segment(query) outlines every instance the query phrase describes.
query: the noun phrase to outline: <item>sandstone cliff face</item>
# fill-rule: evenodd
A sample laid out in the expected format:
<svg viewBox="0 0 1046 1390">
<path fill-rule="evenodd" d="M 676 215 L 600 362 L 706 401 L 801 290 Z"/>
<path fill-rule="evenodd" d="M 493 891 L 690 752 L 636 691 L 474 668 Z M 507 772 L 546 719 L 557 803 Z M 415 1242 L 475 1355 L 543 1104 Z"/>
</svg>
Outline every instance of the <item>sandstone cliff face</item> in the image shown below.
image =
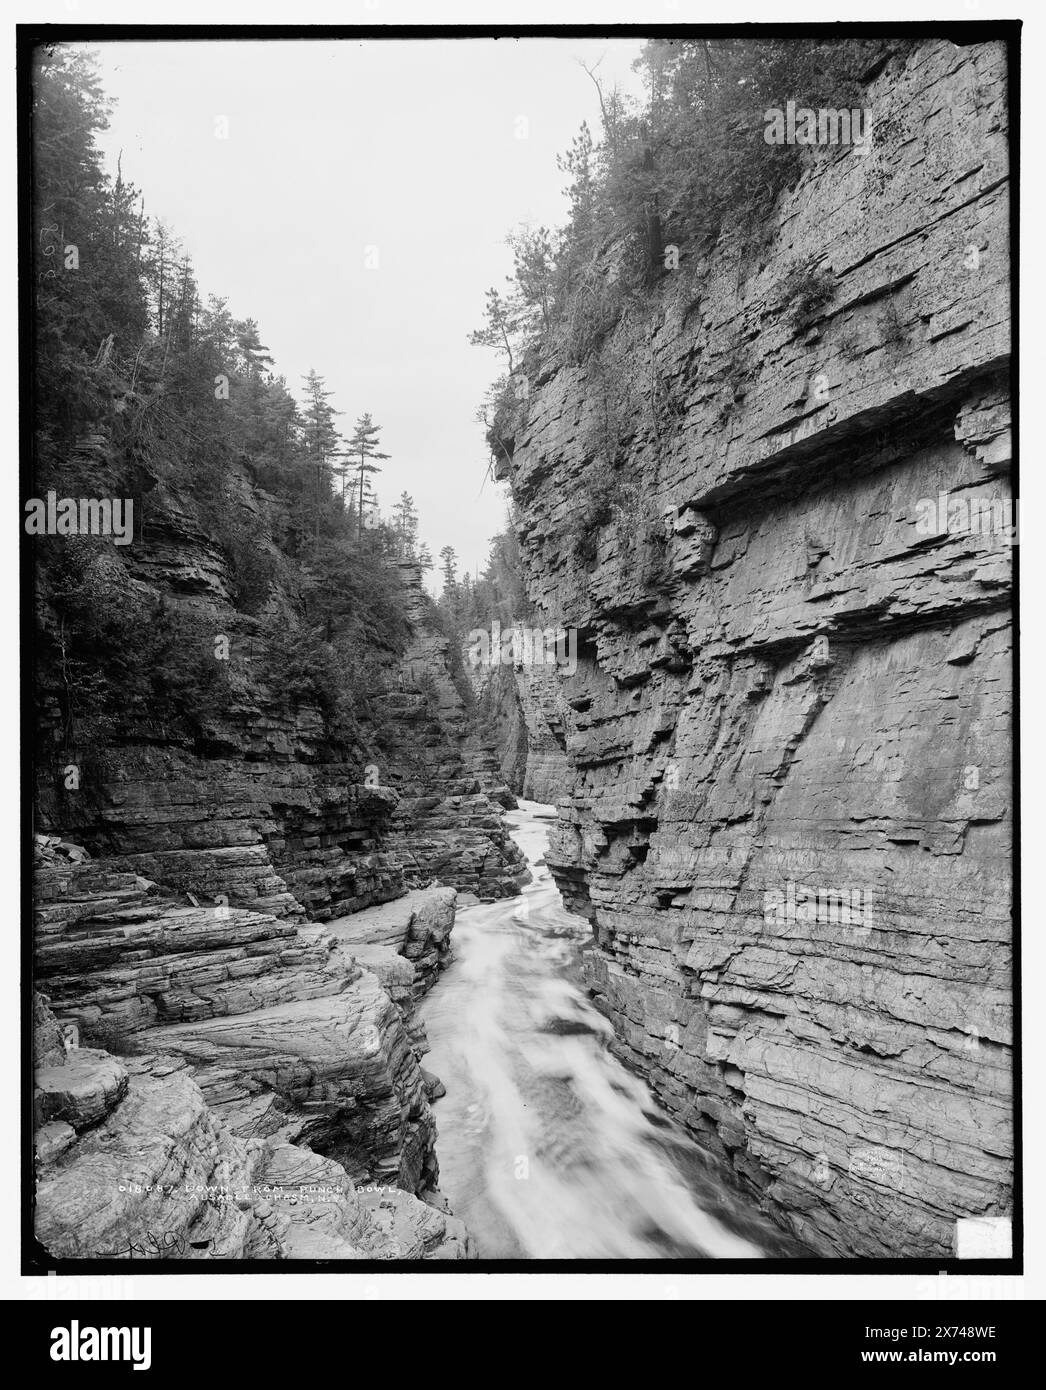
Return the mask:
<svg viewBox="0 0 1046 1390">
<path fill-rule="evenodd" d="M 891 62 L 867 90 L 875 131 L 872 147 L 822 153 L 779 204 L 769 236 L 756 247 L 744 228 L 725 233 L 711 258 L 665 273 L 652 308 L 627 310 L 596 356 L 576 366 L 553 352 L 529 366 L 530 396 L 506 443 L 529 594 L 544 619 L 579 629 L 578 673 L 557 676 L 556 721 L 565 730 L 572 780 L 560 800 L 549 863 L 570 906 L 589 915 L 598 948 L 589 956 L 589 982 L 617 1027 L 620 1047 L 700 1141 L 726 1156 L 769 1211 L 821 1254 L 947 1255 L 957 1217 L 1010 1212 L 1010 884 L 1011 551 L 1001 536 L 963 523 L 962 502 L 1009 497 L 1007 156 L 1004 55 L 1000 46 L 930 42 Z M 927 530 L 924 501 L 950 496 L 957 523 Z"/>
</svg>

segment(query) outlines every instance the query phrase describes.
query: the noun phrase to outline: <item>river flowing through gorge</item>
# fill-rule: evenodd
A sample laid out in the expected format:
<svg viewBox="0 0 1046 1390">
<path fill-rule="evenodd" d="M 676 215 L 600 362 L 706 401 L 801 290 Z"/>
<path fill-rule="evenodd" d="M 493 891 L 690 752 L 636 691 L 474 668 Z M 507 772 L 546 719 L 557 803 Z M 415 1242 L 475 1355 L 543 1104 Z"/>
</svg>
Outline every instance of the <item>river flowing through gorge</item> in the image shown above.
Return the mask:
<svg viewBox="0 0 1046 1390">
<path fill-rule="evenodd" d="M 544 859 L 551 808 L 525 801 L 507 817 L 534 877 L 519 896 L 458 911 L 453 938 L 455 961 L 420 1009 L 432 1044 L 427 1063 L 443 1080 L 448 1094 L 435 1104 L 442 1189 L 477 1241 L 480 1258 L 759 1258 L 803 1253 L 733 1187 L 717 1166 L 663 1113 L 644 1081 L 628 1070 L 609 1050 L 613 1029 L 590 1001 L 580 980 L 580 954 L 589 941 L 588 923 L 566 911 Z"/>
</svg>

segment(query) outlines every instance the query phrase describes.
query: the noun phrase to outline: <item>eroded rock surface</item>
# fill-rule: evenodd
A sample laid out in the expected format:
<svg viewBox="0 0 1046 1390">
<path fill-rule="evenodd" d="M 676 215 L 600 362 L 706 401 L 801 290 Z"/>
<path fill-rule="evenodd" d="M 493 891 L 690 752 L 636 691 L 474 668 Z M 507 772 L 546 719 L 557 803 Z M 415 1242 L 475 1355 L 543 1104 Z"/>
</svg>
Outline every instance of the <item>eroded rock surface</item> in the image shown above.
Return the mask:
<svg viewBox="0 0 1046 1390">
<path fill-rule="evenodd" d="M 456 893 L 450 888 L 419 889 L 398 902 L 329 923 L 311 923 L 225 906 L 184 905 L 149 880 L 93 862 L 80 847 L 40 837 L 37 847 L 38 889 L 37 983 L 48 992 L 36 1010 L 37 1234 L 51 1256 L 83 1257 L 109 1250 L 127 1258 L 465 1258 L 471 1251 L 466 1230 L 440 1204 L 431 1098 L 435 1079 L 422 1074 L 418 1059 L 428 1047 L 413 1008 L 447 962 Z"/>
<path fill-rule="evenodd" d="M 666 273 L 650 312 L 626 311 L 596 357 L 578 366 L 556 352 L 528 364 L 530 391 L 505 445 L 530 596 L 543 620 L 578 628 L 579 670 L 557 676 L 556 713 L 572 768 L 548 858 L 569 905 L 590 917 L 598 949 L 589 956 L 589 982 L 616 1026 L 620 1047 L 697 1139 L 726 1157 L 771 1213 L 824 1255 L 938 1255 L 951 1253 L 956 1217 L 1009 1214 L 1012 1155 L 1010 973 L 1011 548 L 1001 527 L 971 523 L 972 499 L 1000 519 L 1010 491 L 1007 147 L 1003 47 L 929 42 L 891 60 L 867 92 L 875 117 L 872 146 L 816 154 L 796 190 L 782 196 L 768 242 L 754 249 L 743 229 L 729 228 L 708 260 Z M 780 293 L 799 279 L 829 276 L 831 294 L 811 313 Z M 590 501 L 598 485 L 608 500 L 602 517 Z M 926 527 L 941 498 L 948 521 Z"/>
<path fill-rule="evenodd" d="M 359 1188 L 337 1162 L 276 1136 L 237 1136 L 225 1123 L 220 1110 L 209 1106 L 188 1065 L 176 1057 L 129 1058 L 131 1076 L 127 1094 L 102 1125 L 90 1129 L 60 1155 L 42 1152 L 38 1137 L 37 1237 L 51 1255 L 61 1258 L 106 1257 L 132 1259 L 418 1259 L 467 1258 L 470 1240 L 461 1222 L 403 1190 Z"/>
<path fill-rule="evenodd" d="M 398 801 L 389 843 L 402 858 L 406 883 L 414 888 L 437 880 L 488 901 L 514 895 L 530 878 L 523 856 L 506 830 L 502 811 L 516 803 L 504 782 L 493 741 L 482 738 L 468 702 L 469 682 L 460 666 L 455 680 L 455 663 L 449 639 L 437 629 L 425 601 L 421 566 L 405 560 L 400 563 L 414 638 L 401 663 L 399 687 L 378 701 L 393 744 L 389 774 Z"/>
<path fill-rule="evenodd" d="M 430 622 L 417 565 L 402 566 L 413 637 L 398 672 L 389 653 L 372 711 L 340 720 L 299 685 L 288 693 L 269 649 L 282 598 L 271 585 L 260 616 L 237 608 L 229 561 L 202 525 L 196 504 L 157 478 L 150 496 L 149 542 L 121 559 L 131 591 L 177 617 L 220 663 L 219 693 L 190 728 L 142 706 L 79 716 L 73 731 L 59 675 L 42 671 L 35 895 L 35 984 L 51 1002 L 38 1018 L 37 1156 L 49 1175 L 38 1191 L 38 1236 L 51 1255 L 87 1255 L 106 1242 L 167 1256 L 274 1257 L 296 1254 L 418 1258 L 463 1258 L 470 1250 L 464 1227 L 441 1207 L 430 1100 L 441 1084 L 418 1066 L 428 1046 L 414 1006 L 448 962 L 456 887 L 487 899 L 514 892 L 527 873 L 502 819 L 513 798 L 500 779 L 493 750 L 476 737 L 451 673 L 448 643 Z M 265 1212 L 253 1188 L 277 1170 L 314 1172 L 342 1195 L 285 1213 L 289 1198 Z M 250 474 L 249 459 L 231 476 L 236 500 L 253 517 L 260 551 L 275 551 L 272 506 Z M 166 1223 L 155 1186 L 173 1172 L 176 1186 L 247 1190 L 246 1205 L 216 1213 L 206 1200 L 183 1194 Z M 179 1121 L 133 1172 L 119 1158 L 164 1105 Z"/>
</svg>

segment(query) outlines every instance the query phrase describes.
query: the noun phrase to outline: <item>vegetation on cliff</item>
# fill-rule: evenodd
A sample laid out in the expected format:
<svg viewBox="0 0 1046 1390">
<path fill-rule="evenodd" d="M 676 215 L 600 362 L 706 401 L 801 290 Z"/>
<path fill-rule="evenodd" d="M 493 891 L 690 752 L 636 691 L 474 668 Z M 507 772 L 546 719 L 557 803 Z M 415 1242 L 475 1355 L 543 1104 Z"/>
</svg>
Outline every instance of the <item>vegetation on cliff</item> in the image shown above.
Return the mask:
<svg viewBox="0 0 1046 1390">
<path fill-rule="evenodd" d="M 200 296 L 191 261 L 167 226 L 147 218 L 141 193 L 121 176 L 106 174 L 96 142 L 110 111 L 90 54 L 69 46 L 39 52 L 33 109 L 34 493 L 134 499 L 136 543 L 124 548 L 93 536 L 75 535 L 35 548 L 41 692 L 59 703 L 63 743 L 71 748 L 82 719 L 161 721 L 168 731 L 199 738 L 210 715 L 230 703 L 228 662 L 216 661 L 213 603 L 225 589 L 233 610 L 227 630 L 246 632 L 272 686 L 285 701 L 317 704 L 335 735 L 351 732 L 358 707 L 381 683 L 382 666 L 404 647 L 407 628 L 394 562 L 413 550 L 417 525 L 412 506 L 399 505 L 392 525 L 379 522 L 368 498 L 370 478 L 382 458 L 377 426 L 364 414 L 345 450 L 323 376 L 310 371 L 300 406 L 274 365 L 254 319 L 234 317 L 224 299 Z M 173 603 L 143 566 L 172 535 L 191 536 L 198 551 L 213 556 L 213 572 L 188 578 Z"/>
<path fill-rule="evenodd" d="M 577 363 L 589 361 L 623 313 L 644 310 L 662 277 L 709 249 L 722 232 L 735 228 L 750 247 L 777 196 L 797 178 L 810 151 L 805 144 L 771 144 L 764 138 L 767 111 L 793 101 L 800 107 L 846 109 L 859 106 L 865 82 L 901 45 L 895 40 L 650 40 L 635 65 L 645 79 L 642 102 L 602 83 L 597 69 L 589 73 L 599 92 L 601 129 L 597 140 L 586 122 L 558 164 L 567 178 L 568 220 L 561 230 L 521 228 L 508 237 L 515 267 L 504 290 L 487 291 L 484 322 L 471 341 L 500 351 L 508 371 L 492 388 L 481 411 L 495 460 L 511 456 L 512 418 L 525 406 L 536 349 L 554 345 Z"/>
<path fill-rule="evenodd" d="M 596 405 L 586 418 L 586 502 L 562 530 L 562 545 L 585 569 L 594 566 L 602 529 L 611 526 L 645 580 L 655 587 L 662 571 L 664 536 L 650 496 L 626 466 L 629 449 L 640 434 L 667 445 L 686 414 L 677 383 L 663 378 L 656 361 L 652 335 L 663 309 L 666 281 L 678 291 L 686 315 L 701 305 L 709 255 L 721 238 L 742 263 L 764 242 L 776 198 L 799 177 L 809 158 L 835 157 L 839 146 L 768 140 L 769 116 L 788 107 L 849 112 L 861 108 L 867 83 L 905 44 L 896 40 L 730 39 L 715 40 L 650 40 L 634 66 L 643 76 L 644 96 L 639 102 L 602 82 L 598 69 L 585 69 L 598 90 L 601 118 L 598 140 L 585 123 L 558 165 L 567 178 L 568 220 L 560 230 L 522 228 L 508 237 L 515 267 L 503 291 L 487 290 L 484 323 L 470 341 L 498 350 L 508 370 L 490 389 L 480 412 L 496 471 L 507 473 L 549 356 L 585 369 L 587 397 Z M 797 326 L 814 321 L 835 295 L 835 277 L 816 257 L 793 265 L 781 288 L 782 299 Z M 739 338 L 715 367 L 720 389 L 720 419 L 724 423 L 744 397 L 754 368 L 750 343 Z M 614 328 L 631 325 L 648 345 L 647 353 L 619 355 L 610 348 Z M 871 138 L 874 127 L 864 118 L 861 138 Z"/>
</svg>

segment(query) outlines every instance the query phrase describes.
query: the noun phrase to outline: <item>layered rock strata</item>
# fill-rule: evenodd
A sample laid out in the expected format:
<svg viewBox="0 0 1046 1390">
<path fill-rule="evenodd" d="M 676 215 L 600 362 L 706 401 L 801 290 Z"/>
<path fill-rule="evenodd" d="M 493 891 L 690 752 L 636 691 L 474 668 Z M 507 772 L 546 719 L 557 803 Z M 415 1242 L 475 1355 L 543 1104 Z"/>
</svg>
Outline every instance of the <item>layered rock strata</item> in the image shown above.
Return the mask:
<svg viewBox="0 0 1046 1390">
<path fill-rule="evenodd" d="M 467 669 L 476 699 L 476 720 L 496 746 L 501 777 L 515 794 L 536 802 L 554 804 L 568 784 L 570 774 L 556 663 L 528 661 L 506 648 L 507 661 L 475 662 Z"/>
<path fill-rule="evenodd" d="M 78 846 L 41 839 L 38 856 L 36 981 L 48 1000 L 37 1005 L 37 1237 L 49 1255 L 75 1257 L 112 1253 L 130 1258 L 465 1258 L 471 1248 L 463 1225 L 448 1214 L 436 1187 L 435 1126 L 428 1100 L 437 1083 L 418 1066 L 427 1045 L 413 1018 L 414 1004 L 446 965 L 455 899 L 453 889 L 431 889 L 346 919 L 317 925 L 238 908 L 180 903 L 146 879 L 91 861 Z"/>
<path fill-rule="evenodd" d="M 85 845 L 93 855 L 122 859 L 125 869 L 199 896 L 226 895 L 231 904 L 315 919 L 390 899 L 404 891 L 402 869 L 382 841 L 396 799 L 386 790 L 365 786 L 361 753 L 347 732 L 337 737 L 315 700 L 288 696 L 269 656 L 265 622 L 234 607 L 230 563 L 201 523 L 198 503 L 158 482 L 143 503 L 149 517 L 141 541 L 107 563 L 126 568 L 121 582 L 146 610 L 157 603 L 192 634 L 200 649 L 180 653 L 201 684 L 213 679 L 216 695 L 194 735 L 141 707 L 80 713 L 72 721 L 62 705 L 77 704 L 57 670 L 41 671 L 36 799 L 37 828 Z M 226 502 L 250 519 L 261 555 L 277 555 L 265 496 L 244 469 L 233 477 L 234 495 Z M 283 600 L 271 589 L 267 607 L 275 613 Z"/>
<path fill-rule="evenodd" d="M 1005 527 L 1010 492 L 1007 126 L 1003 46 L 932 41 L 892 59 L 866 90 L 875 134 L 870 146 L 814 152 L 799 184 L 781 197 L 764 242 L 729 228 L 711 255 L 666 273 L 648 308 L 626 308 L 598 354 L 578 366 L 555 349 L 528 364 L 530 391 L 500 451 L 518 510 L 520 546 L 537 619 L 578 629 L 579 670 L 557 675 L 556 707 L 572 769 L 548 858 L 567 903 L 593 922 L 588 982 L 615 1024 L 621 1049 L 697 1139 L 726 1158 L 771 1214 L 820 1254 L 931 1256 L 951 1254 L 959 1217 L 1010 1215 L 1012 1162 L 1010 965 L 1011 549 Z"/>
<path fill-rule="evenodd" d="M 418 1065 L 428 1047 L 414 1005 L 448 961 L 456 886 L 486 898 L 512 892 L 527 872 L 501 818 L 512 797 L 500 781 L 491 749 L 477 740 L 450 676 L 447 644 L 428 624 L 418 566 L 403 567 L 415 637 L 400 670 L 386 670 L 389 693 L 372 701 L 378 720 L 342 728 L 306 695 L 281 689 L 267 645 L 274 625 L 236 609 L 228 562 L 200 523 L 195 504 L 158 482 L 149 497 L 146 543 L 129 548 L 124 579 L 146 610 L 157 601 L 203 644 L 202 682 L 221 655 L 220 694 L 192 733 L 142 708 L 78 715 L 73 728 L 63 710 L 60 672 L 42 672 L 37 824 L 35 983 L 80 1049 L 40 1073 L 38 1236 L 51 1255 L 89 1255 L 107 1241 L 138 1247 L 156 1232 L 177 1257 L 378 1253 L 415 1257 L 458 1258 L 469 1252 L 464 1228 L 442 1209 L 430 1101 L 442 1084 Z M 254 1216 L 259 1188 L 287 1188 L 287 1173 L 338 1193 L 302 1227 L 301 1213 Z M 198 1202 L 172 1200 L 166 1225 L 154 1189 L 177 1168 L 176 1187 L 238 1192 L 248 1216 L 215 1223 Z M 101 1161 L 109 1151 L 135 1151 L 140 1133 L 167 1107 L 176 1119 L 141 1171 Z M 233 498 L 256 522 L 259 549 L 274 551 L 267 500 L 244 470 Z M 452 692 L 445 710 L 431 691 Z"/>
<path fill-rule="evenodd" d="M 434 880 L 471 893 L 483 901 L 514 895 L 530 879 L 524 858 L 508 833 L 502 812 L 516 803 L 503 780 L 493 740 L 481 736 L 468 698 L 469 686 L 462 669 L 455 681 L 451 642 L 434 624 L 424 596 L 421 566 L 406 560 L 400 564 L 414 637 L 401 663 L 397 688 L 379 701 L 390 747 L 388 777 L 398 799 L 388 843 L 402 859 L 406 881 L 411 886 L 422 886 Z"/>
</svg>

